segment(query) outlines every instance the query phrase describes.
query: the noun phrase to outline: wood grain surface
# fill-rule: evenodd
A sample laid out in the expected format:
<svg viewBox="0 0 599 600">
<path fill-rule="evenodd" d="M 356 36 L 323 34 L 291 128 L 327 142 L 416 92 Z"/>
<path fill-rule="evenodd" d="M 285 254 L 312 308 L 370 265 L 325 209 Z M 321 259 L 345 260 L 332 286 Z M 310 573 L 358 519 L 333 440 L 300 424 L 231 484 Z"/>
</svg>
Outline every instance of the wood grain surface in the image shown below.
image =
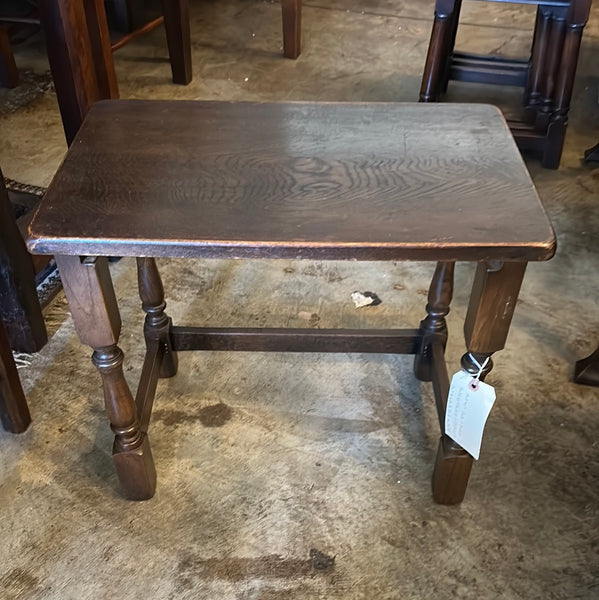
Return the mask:
<svg viewBox="0 0 599 600">
<path fill-rule="evenodd" d="M 32 253 L 156 256 L 323 258 L 335 259 L 546 260 L 555 250 L 555 236 L 523 162 L 500 112 L 489 105 L 457 104 L 250 103 L 112 100 L 94 104 L 30 225 L 28 244 Z"/>
</svg>

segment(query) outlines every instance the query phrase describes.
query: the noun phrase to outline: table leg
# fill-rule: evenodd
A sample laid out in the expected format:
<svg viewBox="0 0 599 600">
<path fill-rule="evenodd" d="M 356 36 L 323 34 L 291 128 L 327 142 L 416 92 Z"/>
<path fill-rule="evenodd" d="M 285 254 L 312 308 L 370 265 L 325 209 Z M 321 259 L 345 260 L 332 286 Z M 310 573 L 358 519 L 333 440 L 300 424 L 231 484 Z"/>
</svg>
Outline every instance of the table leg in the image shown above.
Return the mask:
<svg viewBox="0 0 599 600">
<path fill-rule="evenodd" d="M 481 364 L 495 352 L 504 348 L 526 266 L 526 263 L 492 263 L 480 262 L 478 267 L 474 282 L 464 329 L 466 344 L 468 351 L 462 359 L 462 368 L 475 374 L 478 370 L 472 358 Z M 443 433 L 439 446 L 433 477 L 433 495 L 436 502 L 443 504 L 458 504 L 464 499 L 473 460 L 470 455 Z M 493 364 L 490 360 L 482 373 L 481 380 L 490 372 Z"/>
<path fill-rule="evenodd" d="M 441 93 L 448 59 L 448 55 L 454 32 L 454 14 L 457 0 L 437 0 L 433 24 L 420 91 L 420 102 L 434 102 L 438 100 Z"/>
<path fill-rule="evenodd" d="M 449 308 L 453 292 L 454 262 L 438 262 L 429 290 L 426 309 L 427 315 L 420 325 L 420 329 L 422 333 L 422 339 L 419 350 L 415 357 L 414 370 L 416 377 L 422 381 L 431 381 L 433 377 L 433 361 L 431 347 L 432 341 L 439 341 L 445 349 L 448 334 L 445 317 L 449 312 Z"/>
<path fill-rule="evenodd" d="M 301 18 L 302 0 L 281 0 L 284 55 L 287 58 L 295 59 L 301 54 Z"/>
<path fill-rule="evenodd" d="M 164 18 L 164 23 L 171 66 L 173 82 L 179 84 L 187 85 L 192 80 L 191 47 L 191 42 L 189 8 L 189 0 L 162 0 L 162 7 Z"/>
<path fill-rule="evenodd" d="M 92 361 L 100 373 L 104 389 L 105 409 L 115 436 L 112 454 L 118 476 L 125 496 L 133 500 L 143 500 L 151 498 L 155 492 L 156 475 L 148 437 L 140 428 L 135 403 L 123 373 L 123 351 L 117 346 L 121 325 L 120 316 L 106 258 L 81 258 L 74 256 L 57 256 L 56 258 L 64 289 L 77 332 L 82 342 L 93 349 Z"/>
<path fill-rule="evenodd" d="M 147 343 L 156 339 L 164 348 L 161 358 L 160 377 L 165 378 L 172 377 L 177 373 L 178 363 L 177 353 L 173 350 L 170 335 L 171 320 L 165 313 L 166 304 L 164 300 L 164 293 L 161 278 L 154 258 L 137 258 L 138 285 L 140 297 L 142 301 L 142 307 L 146 315 L 144 327 L 144 335 Z"/>
</svg>

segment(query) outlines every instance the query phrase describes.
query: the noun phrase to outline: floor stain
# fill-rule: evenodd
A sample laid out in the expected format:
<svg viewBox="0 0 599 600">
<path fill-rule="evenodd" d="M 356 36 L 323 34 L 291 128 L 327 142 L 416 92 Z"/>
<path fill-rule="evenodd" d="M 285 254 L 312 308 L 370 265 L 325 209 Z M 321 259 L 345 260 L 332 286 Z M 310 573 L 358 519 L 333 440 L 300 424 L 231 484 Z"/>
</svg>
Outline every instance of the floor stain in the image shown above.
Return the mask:
<svg viewBox="0 0 599 600">
<path fill-rule="evenodd" d="M 257 578 L 267 578 L 294 579 L 309 576 L 316 571 L 329 571 L 334 567 L 335 557 L 330 556 L 315 549 L 311 549 L 307 559 L 295 558 L 287 558 L 274 554 L 253 558 L 232 557 L 201 559 L 189 556 L 183 559 L 179 564 L 180 582 L 181 586 L 188 589 L 193 579 L 199 578 L 206 580 L 223 580 L 233 582 Z"/>
<path fill-rule="evenodd" d="M 230 407 L 222 402 L 217 404 L 211 405 L 202 408 L 199 412 L 199 419 L 202 424 L 207 427 L 221 427 L 232 418 L 232 411 Z"/>
</svg>

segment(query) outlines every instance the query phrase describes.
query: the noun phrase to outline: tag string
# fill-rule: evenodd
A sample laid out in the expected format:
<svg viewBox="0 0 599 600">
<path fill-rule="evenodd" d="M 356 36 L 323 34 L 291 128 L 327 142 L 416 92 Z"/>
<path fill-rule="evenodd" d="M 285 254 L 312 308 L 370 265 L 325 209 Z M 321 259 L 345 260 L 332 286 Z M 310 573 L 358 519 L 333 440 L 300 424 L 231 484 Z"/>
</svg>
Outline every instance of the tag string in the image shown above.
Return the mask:
<svg viewBox="0 0 599 600">
<path fill-rule="evenodd" d="M 475 380 L 479 380 L 485 367 L 488 363 L 490 359 L 490 356 L 486 358 L 482 365 L 480 364 L 472 354 L 473 353 L 469 353 L 469 356 L 471 360 L 478 369 L 479 369 L 477 374 L 474 377 Z"/>
</svg>

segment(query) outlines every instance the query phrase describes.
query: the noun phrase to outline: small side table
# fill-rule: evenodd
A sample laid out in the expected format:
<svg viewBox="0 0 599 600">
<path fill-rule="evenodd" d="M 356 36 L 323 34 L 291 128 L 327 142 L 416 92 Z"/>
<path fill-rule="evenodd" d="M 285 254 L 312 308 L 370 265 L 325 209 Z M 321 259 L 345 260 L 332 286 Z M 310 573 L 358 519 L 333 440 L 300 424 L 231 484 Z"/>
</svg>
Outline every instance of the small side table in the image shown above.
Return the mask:
<svg viewBox="0 0 599 600">
<path fill-rule="evenodd" d="M 480 105 L 177 102 L 112 100 L 94 104 L 30 225 L 28 245 L 31 252 L 55 254 L 80 341 L 94 348 L 92 358 L 102 377 L 107 415 L 115 435 L 113 458 L 125 496 L 137 500 L 150 498 L 155 492 L 156 476 L 147 431 L 157 379 L 176 375 L 177 352 L 191 350 L 415 353 L 414 373 L 419 379 L 433 382 L 441 436 L 433 478 L 434 500 L 451 505 L 463 500 L 473 459 L 443 432 L 449 382 L 444 355 L 455 260 L 479 263 L 464 326 L 467 350 L 461 366 L 474 374 L 487 357 L 504 347 L 527 261 L 549 260 L 555 251 L 554 233 L 504 119 L 495 107 Z M 281 329 L 174 327 L 165 312 L 164 292 L 154 257 L 273 259 L 424 260 L 437 262 L 423 321 L 414 329 L 375 330 Z M 123 351 L 117 346 L 121 323 L 107 262 L 107 256 L 136 256 L 148 349 L 135 400 L 123 376 Z"/>
</svg>

